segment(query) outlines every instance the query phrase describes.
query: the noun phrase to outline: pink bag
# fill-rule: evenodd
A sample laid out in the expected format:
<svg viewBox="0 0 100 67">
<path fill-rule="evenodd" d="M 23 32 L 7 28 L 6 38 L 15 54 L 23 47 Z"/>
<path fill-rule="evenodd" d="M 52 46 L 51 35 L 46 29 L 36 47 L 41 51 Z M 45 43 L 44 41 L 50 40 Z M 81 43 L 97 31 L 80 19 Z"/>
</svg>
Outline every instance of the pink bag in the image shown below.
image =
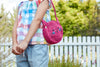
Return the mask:
<svg viewBox="0 0 100 67">
<path fill-rule="evenodd" d="M 53 3 L 52 0 L 51 0 L 52 6 L 53 6 L 56 19 L 56 21 L 52 20 L 52 21 L 47 22 L 44 20 L 42 20 L 43 28 L 43 35 L 45 39 L 47 42 L 48 44 L 49 42 L 49 45 L 55 44 L 61 41 L 63 37 L 63 29 L 58 20 L 57 16 L 56 15 L 56 11 Z M 37 5 L 39 4 L 37 3 L 36 1 Z"/>
</svg>

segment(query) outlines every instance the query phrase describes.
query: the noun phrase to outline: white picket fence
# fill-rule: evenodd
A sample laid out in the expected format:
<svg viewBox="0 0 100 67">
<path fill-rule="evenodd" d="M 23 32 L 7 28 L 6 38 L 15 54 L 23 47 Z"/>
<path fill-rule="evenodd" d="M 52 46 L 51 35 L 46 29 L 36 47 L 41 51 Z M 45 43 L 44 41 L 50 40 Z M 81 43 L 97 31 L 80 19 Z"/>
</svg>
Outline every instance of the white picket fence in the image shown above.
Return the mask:
<svg viewBox="0 0 100 67">
<path fill-rule="evenodd" d="M 93 36 L 92 37 L 88 36 L 79 37 L 73 36 L 75 37 L 64 37 L 60 43 L 49 46 L 48 45 L 49 49 L 48 48 L 49 52 L 49 56 L 51 61 L 55 61 L 53 60 L 58 59 L 59 61 L 59 58 L 61 63 L 62 61 L 63 56 L 64 58 L 66 63 L 67 63 L 68 55 L 71 61 L 74 59 L 75 64 L 78 59 L 79 63 L 83 65 L 83 67 L 100 67 L 100 36 L 95 36 L 97 37 Z M 0 43 L 0 67 L 16 67 L 16 63 L 15 65 L 16 60 L 15 55 L 14 56 L 11 52 L 11 48 L 12 40 L 8 39 L 5 39 L 7 40 L 3 43 Z M 9 42 L 7 41 L 10 40 Z"/>
</svg>

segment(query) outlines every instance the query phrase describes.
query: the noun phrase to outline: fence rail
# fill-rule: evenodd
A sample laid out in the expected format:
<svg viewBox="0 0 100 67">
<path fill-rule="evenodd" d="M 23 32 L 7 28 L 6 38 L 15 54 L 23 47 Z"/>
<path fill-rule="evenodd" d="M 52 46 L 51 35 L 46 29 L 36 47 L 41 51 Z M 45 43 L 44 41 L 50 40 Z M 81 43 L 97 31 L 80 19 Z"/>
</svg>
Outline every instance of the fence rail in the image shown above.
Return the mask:
<svg viewBox="0 0 100 67">
<path fill-rule="evenodd" d="M 74 59 L 74 63 L 75 62 L 78 60 L 81 65 L 82 63 L 83 67 L 100 67 L 100 36 L 95 36 L 97 37 L 93 36 L 90 36 L 92 37 L 88 36 L 79 37 L 73 36 L 75 37 L 64 37 L 61 41 L 61 42 L 47 47 L 50 49 L 48 49 L 49 53 L 50 60 L 53 61 L 56 59 L 58 59 L 59 61 L 59 58 L 61 63 L 64 56 L 64 58 L 66 63 L 67 63 L 68 55 L 71 61 Z M 0 65 L 1 65 L 0 67 L 16 67 L 15 62 L 16 62 L 15 55 L 14 56 L 11 52 L 11 46 L 12 42 L 11 42 L 12 40 L 8 42 L 9 38 L 8 40 L 8 37 L 4 43 L 0 43 Z"/>
</svg>

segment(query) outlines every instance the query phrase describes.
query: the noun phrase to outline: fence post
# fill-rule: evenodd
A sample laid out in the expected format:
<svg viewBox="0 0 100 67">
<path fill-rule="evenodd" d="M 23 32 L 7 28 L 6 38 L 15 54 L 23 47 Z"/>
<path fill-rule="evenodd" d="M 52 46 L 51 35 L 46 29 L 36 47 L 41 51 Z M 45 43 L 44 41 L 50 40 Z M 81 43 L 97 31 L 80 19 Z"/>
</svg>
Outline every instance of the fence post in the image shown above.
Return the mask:
<svg viewBox="0 0 100 67">
<path fill-rule="evenodd" d="M 100 67 L 100 46 L 97 46 L 97 67 Z M 100 41 L 99 36 L 96 37 L 96 42 L 99 43 Z"/>
<path fill-rule="evenodd" d="M 83 39 L 83 58 L 84 62 L 83 60 L 84 64 L 83 62 L 83 67 L 86 67 L 86 45 L 84 45 L 85 42 L 86 44 L 86 37 L 84 35 Z"/>
<path fill-rule="evenodd" d="M 65 45 L 64 48 L 65 52 L 64 50 L 65 54 L 65 63 L 67 63 L 68 55 L 68 45 Z M 68 37 L 65 37 L 64 40 L 64 44 L 67 44 L 68 42 Z"/>
<path fill-rule="evenodd" d="M 95 46 L 93 44 L 92 49 L 92 67 L 95 67 Z M 95 43 L 95 38 L 96 37 L 92 36 L 92 44 Z"/>
<path fill-rule="evenodd" d="M 72 62 L 73 57 L 72 56 L 72 46 L 73 45 L 69 45 L 69 57 Z M 72 37 L 69 37 L 69 43 L 71 44 L 72 42 Z"/>
<path fill-rule="evenodd" d="M 78 63 L 76 62 L 77 60 L 77 46 L 75 44 L 74 49 L 74 63 Z M 74 37 L 74 43 L 77 43 L 77 37 Z"/>
<path fill-rule="evenodd" d="M 88 47 L 88 67 L 91 67 L 91 59 L 90 56 L 91 58 L 90 53 L 90 47 L 91 45 L 86 46 Z M 90 43 L 90 36 L 88 36 L 87 39 L 87 44 Z"/>
<path fill-rule="evenodd" d="M 79 60 L 79 64 L 81 64 L 82 60 L 82 56 L 81 52 L 82 54 L 81 47 L 79 44 L 78 50 Z M 78 43 L 81 44 L 81 37 L 78 37 Z"/>
<path fill-rule="evenodd" d="M 63 56 L 63 45 L 62 47 L 63 41 L 63 37 L 62 39 L 59 44 L 60 44 L 60 64 L 62 62 Z"/>
</svg>

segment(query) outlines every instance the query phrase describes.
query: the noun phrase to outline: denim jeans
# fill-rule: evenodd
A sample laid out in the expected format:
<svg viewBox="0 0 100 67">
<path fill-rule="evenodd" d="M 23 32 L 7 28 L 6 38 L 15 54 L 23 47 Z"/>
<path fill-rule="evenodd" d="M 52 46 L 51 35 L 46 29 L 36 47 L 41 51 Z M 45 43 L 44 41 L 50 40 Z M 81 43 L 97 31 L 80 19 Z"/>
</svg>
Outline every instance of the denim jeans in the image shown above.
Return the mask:
<svg viewBox="0 0 100 67">
<path fill-rule="evenodd" d="M 27 47 L 28 48 L 24 51 L 25 52 L 20 55 L 16 55 L 16 59 L 17 67 L 48 67 L 49 58 L 48 49 L 48 45 L 44 44 L 38 44 L 34 45 L 31 45 Z"/>
</svg>

